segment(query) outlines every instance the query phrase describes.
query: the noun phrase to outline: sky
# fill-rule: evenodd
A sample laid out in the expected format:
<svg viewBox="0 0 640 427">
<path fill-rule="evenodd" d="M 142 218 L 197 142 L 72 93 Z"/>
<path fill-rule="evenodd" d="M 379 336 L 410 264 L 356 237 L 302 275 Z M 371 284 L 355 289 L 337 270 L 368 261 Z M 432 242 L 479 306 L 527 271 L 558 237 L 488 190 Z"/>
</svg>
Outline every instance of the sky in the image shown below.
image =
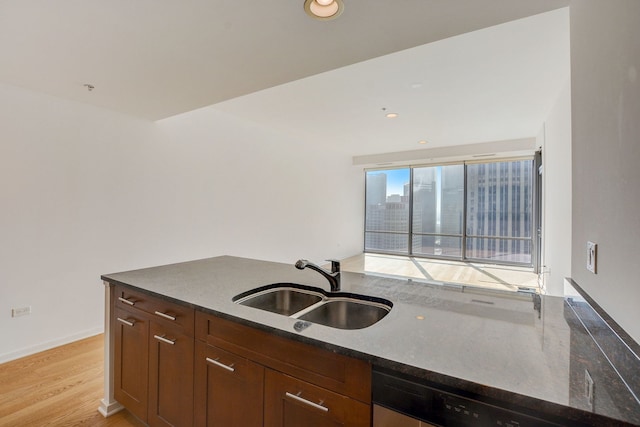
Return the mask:
<svg viewBox="0 0 640 427">
<path fill-rule="evenodd" d="M 406 169 L 393 169 L 389 170 L 381 171 L 387 175 L 387 196 L 394 194 L 404 195 L 404 185 L 409 183 L 410 171 L 407 167 Z"/>
</svg>

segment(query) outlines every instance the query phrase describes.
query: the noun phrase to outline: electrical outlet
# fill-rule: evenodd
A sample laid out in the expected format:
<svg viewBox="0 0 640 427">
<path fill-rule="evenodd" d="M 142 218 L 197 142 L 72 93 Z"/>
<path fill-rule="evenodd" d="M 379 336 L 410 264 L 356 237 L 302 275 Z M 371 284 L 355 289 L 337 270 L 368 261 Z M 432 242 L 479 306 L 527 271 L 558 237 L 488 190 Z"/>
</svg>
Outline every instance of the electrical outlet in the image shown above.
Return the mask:
<svg viewBox="0 0 640 427">
<path fill-rule="evenodd" d="M 587 270 L 595 274 L 596 274 L 597 256 L 597 244 L 589 241 L 587 244 L 587 262 L 586 266 Z"/>
<path fill-rule="evenodd" d="M 27 315 L 31 314 L 31 308 L 32 307 L 28 306 L 27 307 L 15 308 L 12 309 L 12 317 L 18 317 Z"/>
<path fill-rule="evenodd" d="M 592 410 L 593 410 L 594 401 L 595 397 L 594 392 L 594 382 L 591 376 L 588 371 L 588 370 L 585 369 L 585 396 L 588 400 L 588 402 Z"/>
</svg>

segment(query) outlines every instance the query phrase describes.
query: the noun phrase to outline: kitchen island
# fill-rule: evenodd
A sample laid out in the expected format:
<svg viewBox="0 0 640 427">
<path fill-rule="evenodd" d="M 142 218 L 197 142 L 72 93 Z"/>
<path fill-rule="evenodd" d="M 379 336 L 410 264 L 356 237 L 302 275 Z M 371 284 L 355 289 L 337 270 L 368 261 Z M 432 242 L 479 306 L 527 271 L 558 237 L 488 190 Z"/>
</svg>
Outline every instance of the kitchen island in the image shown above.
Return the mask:
<svg viewBox="0 0 640 427">
<path fill-rule="evenodd" d="M 316 272 L 296 269 L 293 265 L 226 256 L 138 270 L 104 275 L 106 303 L 105 397 L 100 409 L 105 416 L 121 407 L 114 398 L 115 322 L 115 287 L 192 310 L 195 314 L 196 347 L 198 343 L 198 324 L 221 321 L 222 329 L 238 327 L 239 334 L 253 333 L 259 340 L 273 337 L 281 346 L 289 341 L 303 350 L 316 349 L 326 361 L 336 354 L 336 363 L 354 363 L 353 371 L 362 377 L 370 375 L 370 370 L 422 382 L 473 400 L 560 425 L 640 425 L 639 383 L 637 349 L 619 341 L 585 299 L 568 283 L 565 297 L 541 296 L 525 292 L 501 293 L 467 287 L 342 272 L 342 291 L 387 299 L 393 303 L 393 308 L 382 320 L 365 329 L 345 330 L 314 324 L 300 331 L 295 328 L 297 319 L 233 303 L 234 297 L 249 290 L 274 283 L 295 283 L 328 289 L 328 282 Z M 286 369 L 273 365 L 271 355 L 264 360 L 254 350 L 252 358 L 242 353 L 243 359 L 277 373 Z M 371 403 L 356 390 L 344 392 L 358 402 Z M 332 388 L 319 379 L 311 384 Z M 200 350 L 192 350 L 184 357 L 186 361 Z M 195 406 L 201 405 L 196 387 Z M 205 336 L 201 345 L 211 345 Z M 370 377 L 361 380 L 370 386 Z M 233 349 L 244 350 L 235 343 Z"/>
</svg>

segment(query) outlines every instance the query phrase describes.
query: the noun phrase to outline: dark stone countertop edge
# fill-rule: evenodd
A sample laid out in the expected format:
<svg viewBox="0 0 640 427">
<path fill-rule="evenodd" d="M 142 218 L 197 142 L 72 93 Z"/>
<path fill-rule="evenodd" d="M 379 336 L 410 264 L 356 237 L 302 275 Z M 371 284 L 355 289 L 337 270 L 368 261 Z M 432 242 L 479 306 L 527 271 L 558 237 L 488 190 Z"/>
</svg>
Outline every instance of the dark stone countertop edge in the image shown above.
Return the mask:
<svg viewBox="0 0 640 427">
<path fill-rule="evenodd" d="M 603 320 L 608 326 L 633 353 L 640 359 L 640 344 L 635 341 L 612 317 L 571 278 L 566 278 L 571 284 L 592 308 Z"/>
</svg>

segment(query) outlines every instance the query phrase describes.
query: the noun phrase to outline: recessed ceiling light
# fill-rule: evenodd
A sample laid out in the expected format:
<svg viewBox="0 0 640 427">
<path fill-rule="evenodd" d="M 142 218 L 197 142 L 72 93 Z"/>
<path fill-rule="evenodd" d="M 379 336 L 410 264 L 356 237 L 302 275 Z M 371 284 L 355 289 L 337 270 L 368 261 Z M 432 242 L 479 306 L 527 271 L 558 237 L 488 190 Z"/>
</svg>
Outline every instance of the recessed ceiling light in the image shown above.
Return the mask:
<svg viewBox="0 0 640 427">
<path fill-rule="evenodd" d="M 422 87 L 422 83 L 418 82 L 416 82 L 411 85 L 411 86 L 413 89 L 417 89 Z"/>
<path fill-rule="evenodd" d="M 422 144 L 426 144 L 429 142 L 425 140 L 421 140 L 417 143 Z"/>
<path fill-rule="evenodd" d="M 398 113 L 387 113 L 385 116 L 385 117 L 390 118 L 394 118 L 398 117 Z"/>
<path fill-rule="evenodd" d="M 329 20 L 337 18 L 342 13 L 344 6 L 342 0 L 305 0 L 304 5 L 305 12 L 314 19 L 323 20 Z"/>
</svg>

